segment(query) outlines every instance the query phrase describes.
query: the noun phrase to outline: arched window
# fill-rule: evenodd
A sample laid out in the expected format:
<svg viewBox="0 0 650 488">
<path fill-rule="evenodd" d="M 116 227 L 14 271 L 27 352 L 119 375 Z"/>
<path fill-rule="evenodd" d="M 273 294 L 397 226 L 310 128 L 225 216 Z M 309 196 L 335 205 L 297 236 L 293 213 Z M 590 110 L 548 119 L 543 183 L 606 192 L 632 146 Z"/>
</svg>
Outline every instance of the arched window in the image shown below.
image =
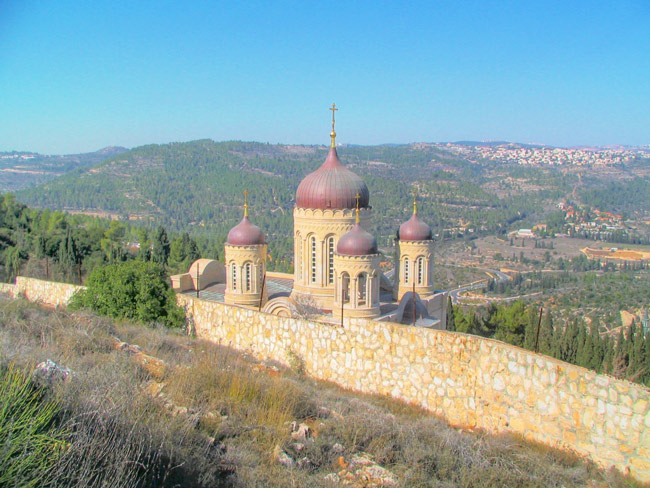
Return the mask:
<svg viewBox="0 0 650 488">
<path fill-rule="evenodd" d="M 316 258 L 317 244 L 316 239 L 313 235 L 310 239 L 310 277 L 311 283 L 316 283 Z"/>
<path fill-rule="evenodd" d="M 295 239 L 296 239 L 295 244 L 296 247 L 295 262 L 296 275 L 298 280 L 302 280 L 302 239 L 300 233 L 297 233 Z"/>
<path fill-rule="evenodd" d="M 404 277 L 404 283 L 407 284 L 409 283 L 410 273 L 409 265 L 409 261 L 408 257 L 405 257 L 403 261 Z"/>
<path fill-rule="evenodd" d="M 244 291 L 249 292 L 252 290 L 252 265 L 250 262 L 246 262 L 244 266 L 244 275 L 243 279 L 244 287 L 245 287 Z"/>
<path fill-rule="evenodd" d="M 334 253 L 335 247 L 334 242 L 334 238 L 335 237 L 331 236 L 326 239 L 327 247 L 327 285 L 334 283 Z"/>
<path fill-rule="evenodd" d="M 424 285 L 424 257 L 421 256 L 417 258 L 417 284 L 420 285 Z"/>
<path fill-rule="evenodd" d="M 233 262 L 231 265 L 231 273 L 230 277 L 231 285 L 231 290 L 236 292 L 237 288 L 237 268 L 236 263 Z"/>
<path fill-rule="evenodd" d="M 347 303 L 350 301 L 349 290 L 350 278 L 348 273 L 344 272 L 341 276 L 341 295 L 342 303 Z"/>
<path fill-rule="evenodd" d="M 360 305 L 365 305 L 367 298 L 367 273 L 360 273 L 357 278 L 357 303 Z"/>
</svg>

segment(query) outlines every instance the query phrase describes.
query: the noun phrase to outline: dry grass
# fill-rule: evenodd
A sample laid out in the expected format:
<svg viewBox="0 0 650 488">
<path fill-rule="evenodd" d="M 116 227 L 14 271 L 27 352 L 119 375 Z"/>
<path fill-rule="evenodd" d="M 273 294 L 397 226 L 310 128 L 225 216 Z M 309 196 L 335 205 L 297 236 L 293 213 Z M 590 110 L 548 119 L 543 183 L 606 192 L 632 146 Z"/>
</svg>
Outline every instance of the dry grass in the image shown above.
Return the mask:
<svg viewBox="0 0 650 488">
<path fill-rule="evenodd" d="M 416 407 L 382 397 L 357 394 L 328 383 L 315 381 L 286 368 L 278 367 L 212 343 L 197 340 L 163 329 L 152 329 L 112 321 L 89 314 L 47 310 L 21 301 L 0 302 L 0 361 L 28 367 L 48 358 L 73 370 L 72 377 L 51 389 L 61 408 L 59 423 L 72 432 L 69 446 L 56 466 L 57 486 L 157 486 L 328 487 L 337 486 L 323 477 L 339 471 L 340 455 L 347 459 L 354 453 L 367 453 L 378 463 L 391 471 L 403 487 L 525 487 L 638 486 L 617 474 L 599 471 L 594 465 L 572 455 L 514 437 L 460 432 Z M 115 348 L 114 336 L 129 344 L 138 344 L 148 354 L 166 362 L 164 377 L 153 377 L 126 352 Z M 315 435 L 299 445 L 289 436 L 291 421 L 308 423 Z M 278 445 L 295 461 L 308 457 L 308 466 L 287 468 L 275 462 L 272 453 Z"/>
</svg>

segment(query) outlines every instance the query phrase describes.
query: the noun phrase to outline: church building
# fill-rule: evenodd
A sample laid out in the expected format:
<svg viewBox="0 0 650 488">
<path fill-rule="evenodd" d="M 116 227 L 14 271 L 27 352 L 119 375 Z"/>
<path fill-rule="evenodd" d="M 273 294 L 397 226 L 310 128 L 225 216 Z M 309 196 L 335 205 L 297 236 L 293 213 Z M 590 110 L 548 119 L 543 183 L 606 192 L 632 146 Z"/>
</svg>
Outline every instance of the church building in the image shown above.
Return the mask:
<svg viewBox="0 0 650 488">
<path fill-rule="evenodd" d="M 341 163 L 336 149 L 335 115 L 336 107 L 333 103 L 329 151 L 323 164 L 304 178 L 298 185 L 293 213 L 294 225 L 294 275 L 265 271 L 266 247 L 264 233 L 250 221 L 246 195 L 243 220 L 229 232 L 225 248 L 225 261 L 222 282 L 205 283 L 201 280 L 183 280 L 183 275 L 172 276 L 175 289 L 180 292 L 195 293 L 194 283 L 200 283 L 200 297 L 283 316 L 304 316 L 307 308 L 311 317 L 317 314 L 316 320 L 342 324 L 345 317 L 357 317 L 445 329 L 447 293 L 435 290 L 433 279 L 433 258 L 434 242 L 430 227 L 418 217 L 416 196 L 412 217 L 398 229 L 393 269 L 384 273 L 379 265 L 382 259 L 375 237 L 367 231 L 373 217 L 369 190 L 361 178 Z"/>
</svg>

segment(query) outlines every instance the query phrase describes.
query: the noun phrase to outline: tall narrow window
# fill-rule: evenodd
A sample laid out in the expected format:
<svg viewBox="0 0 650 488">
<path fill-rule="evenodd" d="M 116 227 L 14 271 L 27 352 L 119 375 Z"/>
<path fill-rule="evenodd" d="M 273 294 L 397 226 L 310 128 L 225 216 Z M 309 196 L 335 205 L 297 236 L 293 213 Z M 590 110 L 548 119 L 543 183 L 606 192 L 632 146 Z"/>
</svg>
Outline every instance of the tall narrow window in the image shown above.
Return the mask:
<svg viewBox="0 0 650 488">
<path fill-rule="evenodd" d="M 237 267 L 235 263 L 231 263 L 231 287 L 232 291 L 236 291 L 237 289 Z"/>
<path fill-rule="evenodd" d="M 357 301 L 359 305 L 365 305 L 366 303 L 367 291 L 366 286 L 367 288 L 367 275 L 364 273 L 360 273 L 357 278 Z"/>
<path fill-rule="evenodd" d="M 341 277 L 341 291 L 342 303 L 348 303 L 349 301 L 349 288 L 350 278 L 348 274 L 349 273 L 343 273 Z"/>
<path fill-rule="evenodd" d="M 327 262 L 328 275 L 327 284 L 332 284 L 334 281 L 334 248 L 335 250 L 334 241 L 334 237 L 329 237 L 327 240 L 327 247 L 328 251 Z"/>
<path fill-rule="evenodd" d="M 417 260 L 417 281 L 418 285 L 422 285 L 424 284 L 423 279 L 424 281 L 424 258 L 420 256 Z"/>
<path fill-rule="evenodd" d="M 250 262 L 245 264 L 244 269 L 244 277 L 245 291 L 250 292 L 252 288 L 252 266 Z"/>
<path fill-rule="evenodd" d="M 406 257 L 405 257 L 403 262 L 404 272 L 404 283 L 407 284 L 409 283 L 409 276 L 410 272 L 409 267 L 409 259 Z"/>
<path fill-rule="evenodd" d="M 296 236 L 296 247 L 295 264 L 296 274 L 298 281 L 302 280 L 302 240 L 299 232 Z"/>
<path fill-rule="evenodd" d="M 311 282 L 314 283 L 316 282 L 316 252 L 317 246 L 316 239 L 313 235 L 310 239 L 310 250 L 311 254 L 310 259 L 310 274 Z"/>
</svg>

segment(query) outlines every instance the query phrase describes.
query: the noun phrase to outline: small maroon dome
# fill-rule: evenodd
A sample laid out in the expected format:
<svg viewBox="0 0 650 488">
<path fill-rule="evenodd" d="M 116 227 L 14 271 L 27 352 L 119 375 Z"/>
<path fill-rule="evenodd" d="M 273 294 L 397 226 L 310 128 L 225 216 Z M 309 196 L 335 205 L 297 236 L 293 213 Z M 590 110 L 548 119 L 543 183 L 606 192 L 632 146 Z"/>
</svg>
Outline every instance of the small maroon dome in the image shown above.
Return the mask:
<svg viewBox="0 0 650 488">
<path fill-rule="evenodd" d="M 411 218 L 400 226 L 398 233 L 399 240 L 412 241 L 432 240 L 432 232 L 430 227 L 425 223 L 419 219 L 416 213 L 414 213 Z"/>
<path fill-rule="evenodd" d="M 360 194 L 359 208 L 369 207 L 369 192 L 367 187 L 360 177 L 341 164 L 335 148 L 332 146 L 323 165 L 305 177 L 298 186 L 296 197 L 296 206 L 300 208 L 323 209 L 351 209 L 356 208 L 356 195 Z"/>
<path fill-rule="evenodd" d="M 230 230 L 228 234 L 227 241 L 228 245 L 255 245 L 264 244 L 264 235 L 260 228 L 250 222 L 247 216 L 244 216 L 241 222 Z"/>
<path fill-rule="evenodd" d="M 373 254 L 378 254 L 377 242 L 373 235 L 361 228 L 360 224 L 356 223 L 353 228 L 341 237 L 337 245 L 337 253 L 342 255 L 357 256 Z"/>
</svg>

